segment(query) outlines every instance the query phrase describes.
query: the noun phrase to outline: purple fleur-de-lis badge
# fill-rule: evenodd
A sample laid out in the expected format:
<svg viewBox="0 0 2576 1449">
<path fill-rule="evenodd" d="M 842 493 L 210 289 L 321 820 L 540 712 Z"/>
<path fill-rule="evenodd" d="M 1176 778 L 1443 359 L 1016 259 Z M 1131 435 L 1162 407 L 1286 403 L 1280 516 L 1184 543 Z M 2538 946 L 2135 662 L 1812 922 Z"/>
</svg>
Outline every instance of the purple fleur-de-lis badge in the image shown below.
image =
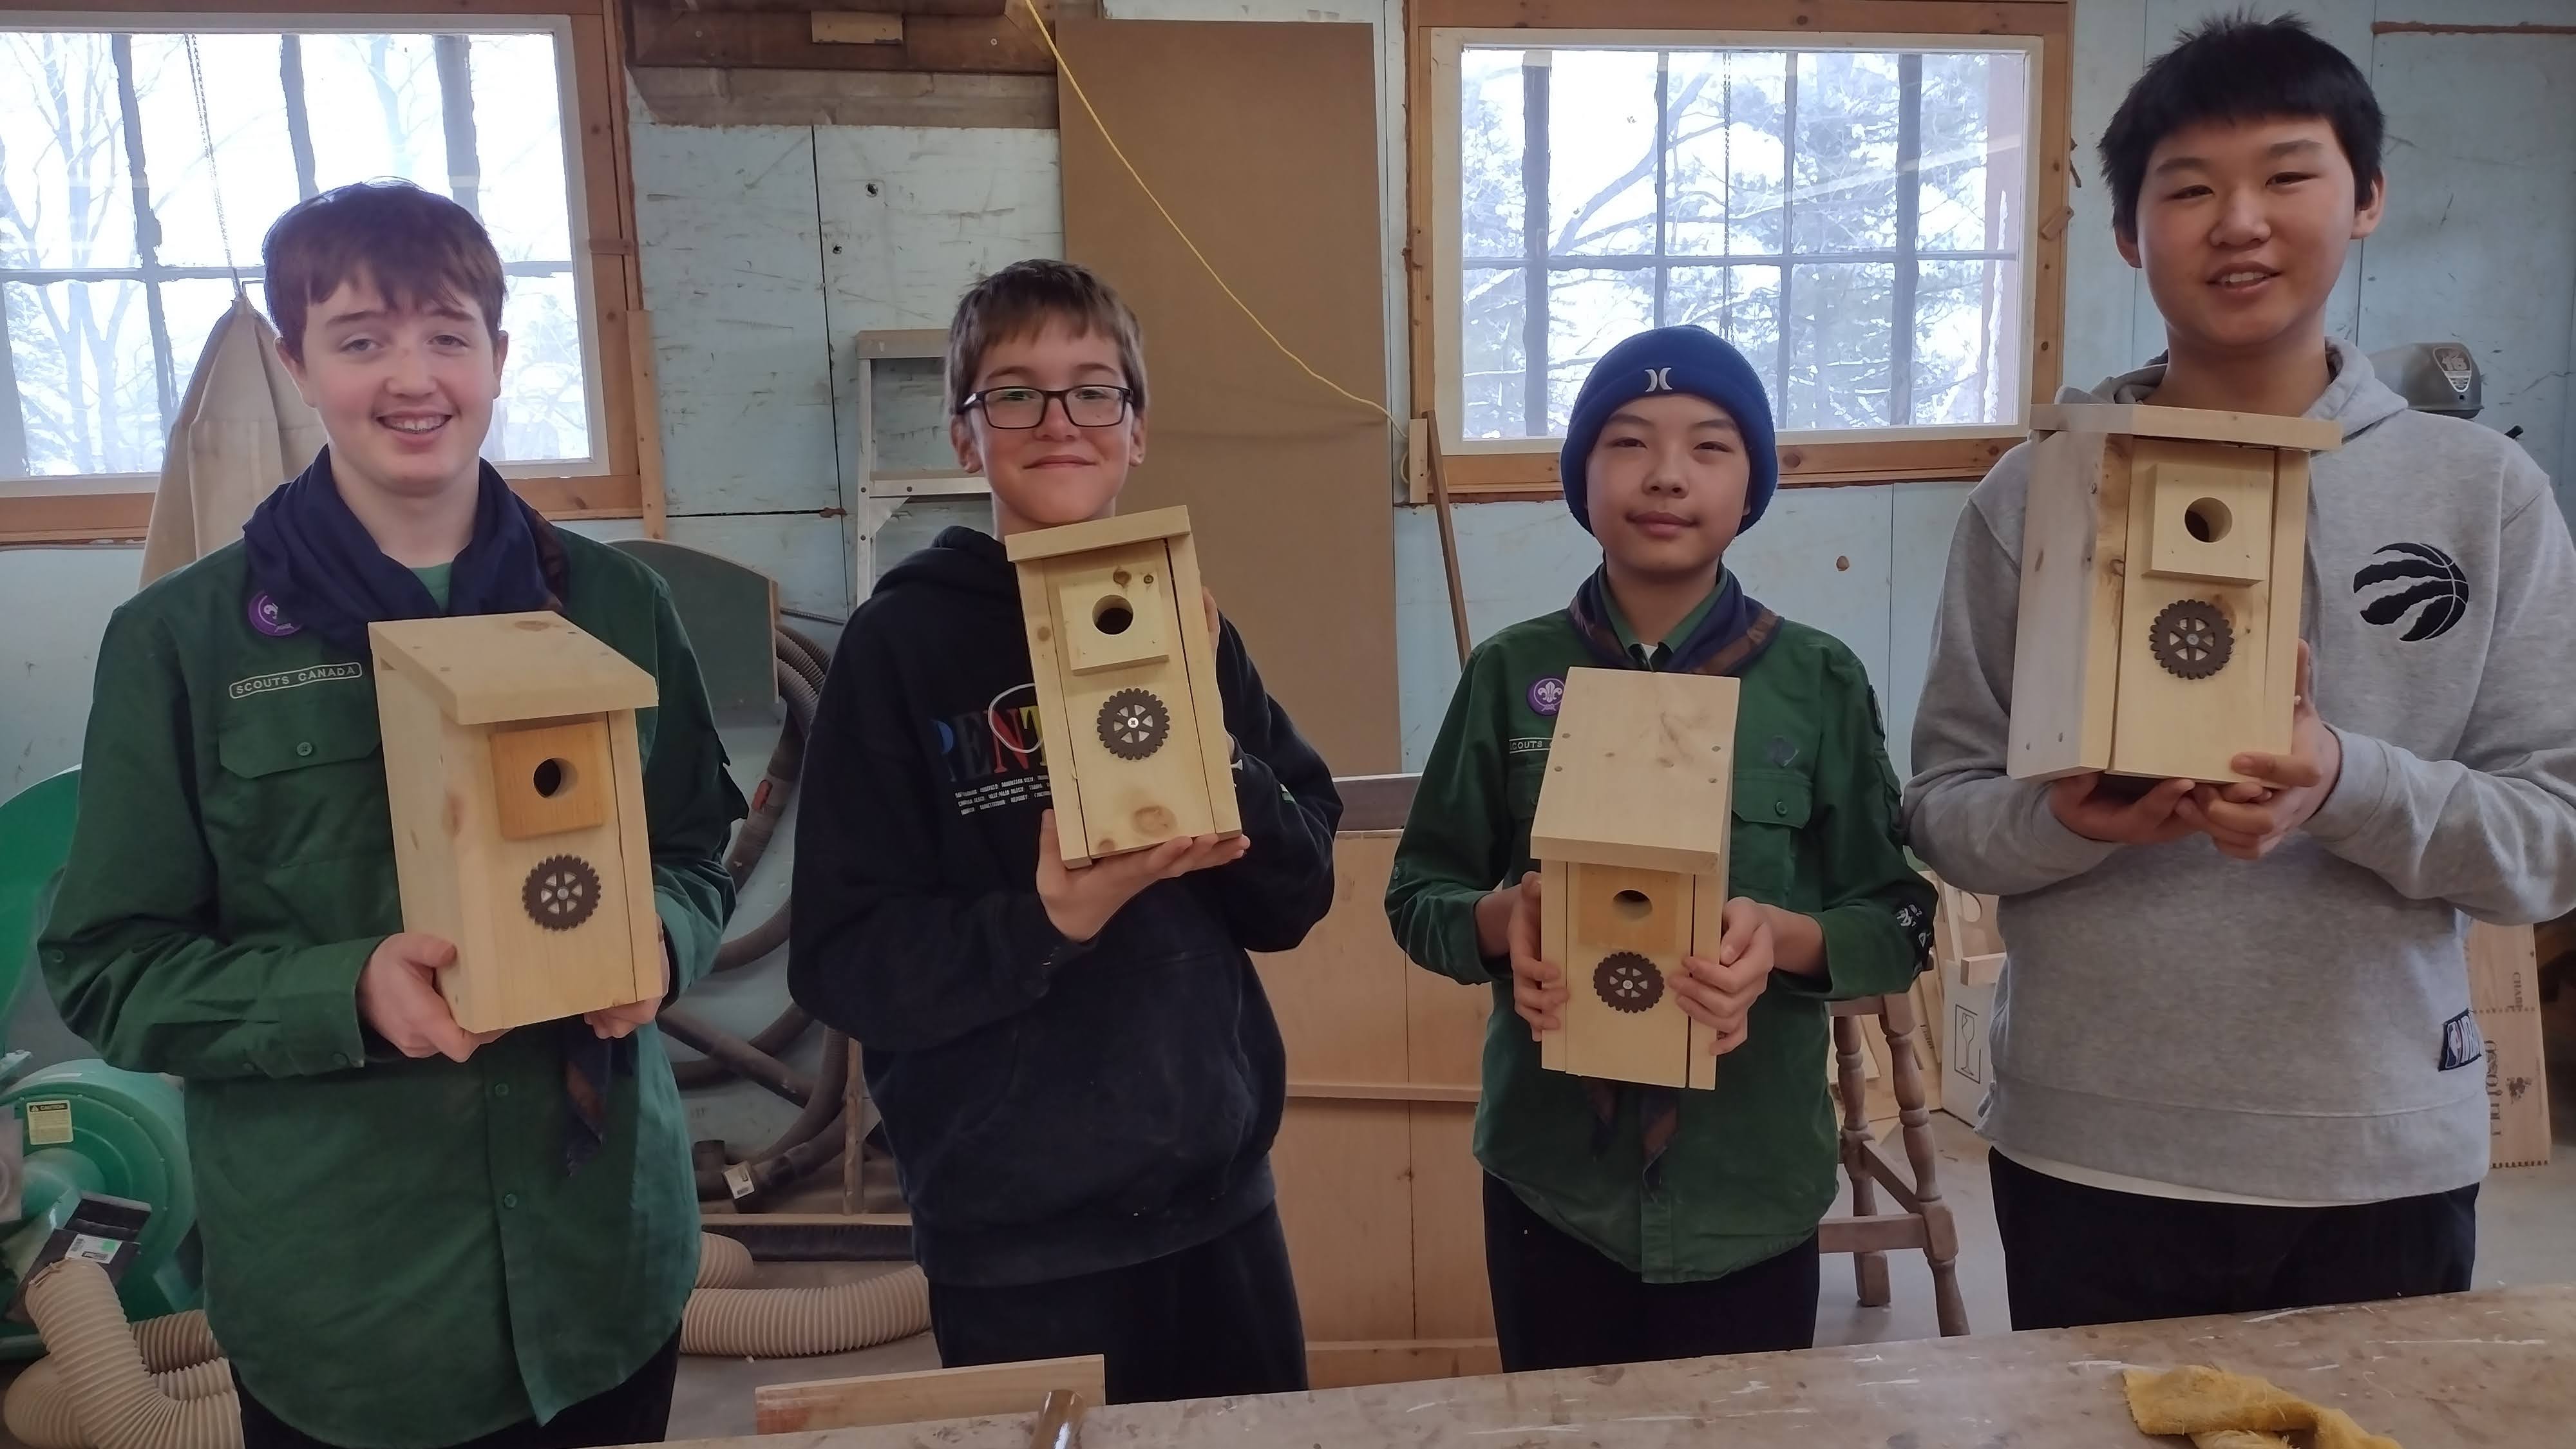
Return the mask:
<svg viewBox="0 0 2576 1449">
<path fill-rule="evenodd" d="M 1541 716 L 1552 717 L 1559 712 L 1565 692 L 1565 681 L 1560 677 L 1551 676 L 1538 679 L 1528 688 L 1527 701 L 1532 710 Z"/>
<path fill-rule="evenodd" d="M 269 594 L 263 591 L 254 594 L 249 601 L 247 612 L 248 621 L 258 632 L 273 638 L 289 637 L 300 632 L 301 626 L 285 617 L 279 606 Z"/>
</svg>

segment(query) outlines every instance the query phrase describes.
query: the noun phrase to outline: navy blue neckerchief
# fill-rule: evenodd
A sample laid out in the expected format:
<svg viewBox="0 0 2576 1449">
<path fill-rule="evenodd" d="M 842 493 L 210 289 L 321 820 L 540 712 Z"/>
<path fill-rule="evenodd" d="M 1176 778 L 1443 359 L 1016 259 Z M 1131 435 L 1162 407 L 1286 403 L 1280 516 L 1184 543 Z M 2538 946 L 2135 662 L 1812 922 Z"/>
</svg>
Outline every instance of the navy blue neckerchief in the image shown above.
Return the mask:
<svg viewBox="0 0 2576 1449">
<path fill-rule="evenodd" d="M 1693 631 L 1665 660 L 1662 671 L 1738 676 L 1762 656 L 1779 635 L 1780 616 L 1745 593 L 1733 572 L 1720 570 L 1717 597 Z M 1583 1078 L 1596 1119 L 1593 1147 L 1596 1155 L 1608 1149 L 1622 1096 L 1636 1099 L 1640 1119 L 1644 1175 L 1650 1186 L 1660 1180 L 1660 1159 L 1678 1128 L 1679 1091 L 1675 1088 Z M 1628 669 L 1642 668 L 1636 656 L 1622 644 L 1613 623 L 1605 563 L 1581 584 L 1567 610 L 1578 635 L 1601 667 Z"/>
</svg>

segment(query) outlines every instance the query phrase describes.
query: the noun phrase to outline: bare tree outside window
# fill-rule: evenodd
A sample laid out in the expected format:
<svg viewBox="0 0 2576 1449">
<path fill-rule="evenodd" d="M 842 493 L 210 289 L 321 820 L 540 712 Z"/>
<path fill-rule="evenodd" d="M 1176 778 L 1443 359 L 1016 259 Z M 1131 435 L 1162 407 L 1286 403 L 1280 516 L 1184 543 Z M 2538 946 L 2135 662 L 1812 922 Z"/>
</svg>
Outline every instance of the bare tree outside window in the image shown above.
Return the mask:
<svg viewBox="0 0 2576 1449">
<path fill-rule="evenodd" d="M 555 34 L 484 31 L 456 34 L 106 32 L 0 29 L 0 479 L 157 472 L 176 407 L 206 336 L 240 282 L 264 306 L 258 246 L 270 221 L 301 198 L 348 181 L 398 176 L 455 198 L 481 216 L 504 260 L 511 350 L 486 454 L 498 461 L 589 461 L 597 435 L 582 318 Z M 204 132 L 186 50 L 193 38 L 204 83 Z"/>
<path fill-rule="evenodd" d="M 1469 44 L 1459 54 L 1457 371 L 1467 439 L 1561 436 L 1578 386 L 1603 350 L 1648 327 L 1697 322 L 1728 338 L 1763 371 L 1783 430 L 1808 431 L 2016 423 L 2020 407 L 2029 60 L 2025 52 L 1820 49 L 1512 47 Z"/>
</svg>

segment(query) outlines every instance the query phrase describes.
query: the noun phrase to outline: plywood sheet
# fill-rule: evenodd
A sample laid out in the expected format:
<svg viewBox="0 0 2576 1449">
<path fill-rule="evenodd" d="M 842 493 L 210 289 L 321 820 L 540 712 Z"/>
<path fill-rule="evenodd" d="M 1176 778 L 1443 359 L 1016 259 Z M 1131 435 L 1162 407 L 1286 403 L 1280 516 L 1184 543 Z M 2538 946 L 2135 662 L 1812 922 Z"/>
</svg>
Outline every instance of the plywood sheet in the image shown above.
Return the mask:
<svg viewBox="0 0 2576 1449">
<path fill-rule="evenodd" d="M 1279 1206 L 1308 1341 L 1405 1340 L 1414 1336 L 1411 1104 L 1398 1102 L 1300 1100 L 1287 1113 L 1272 1152 Z"/>
<path fill-rule="evenodd" d="M 1269 687 L 1339 773 L 1388 772 L 1398 766 L 1390 430 L 1384 417 L 1319 385 L 1279 352 L 1222 292 L 1126 172 L 1080 104 L 1067 101 L 1062 123 L 1065 254 L 1102 272 L 1140 314 L 1148 346 L 1148 460 L 1130 481 L 1125 507 L 1188 504 L 1207 581 L 1247 639 Z M 1385 399 L 1375 52 L 1367 25 L 1065 21 L 1059 35 L 1066 57 L 1126 155 L 1241 298 L 1320 373 L 1363 398 Z"/>
<path fill-rule="evenodd" d="M 1336 837 L 1336 897 L 1329 913 L 1294 951 L 1256 957 L 1256 964 L 1283 1034 L 1291 1082 L 1400 1083 L 1406 1081 L 1408 992 L 1412 978 L 1431 976 L 1404 959 L 1393 941 L 1382 902 L 1398 833 L 1381 832 Z M 1466 1074 L 1439 1080 L 1474 1083 L 1472 1058 Z"/>
</svg>

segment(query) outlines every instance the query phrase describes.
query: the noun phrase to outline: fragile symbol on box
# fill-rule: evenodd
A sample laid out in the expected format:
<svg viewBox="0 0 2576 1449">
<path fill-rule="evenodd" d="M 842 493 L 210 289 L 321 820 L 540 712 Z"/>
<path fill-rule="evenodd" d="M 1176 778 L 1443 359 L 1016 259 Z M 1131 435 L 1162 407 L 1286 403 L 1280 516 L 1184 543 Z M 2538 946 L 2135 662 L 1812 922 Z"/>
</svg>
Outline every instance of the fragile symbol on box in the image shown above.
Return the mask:
<svg viewBox="0 0 2576 1449">
<path fill-rule="evenodd" d="M 1949 1060 L 1954 1071 L 1969 1081 L 1982 1084 L 1984 1080 L 1985 1037 L 1981 1015 L 1964 1005 L 1956 1005 L 1953 1009 L 1953 1030 Z"/>
</svg>

